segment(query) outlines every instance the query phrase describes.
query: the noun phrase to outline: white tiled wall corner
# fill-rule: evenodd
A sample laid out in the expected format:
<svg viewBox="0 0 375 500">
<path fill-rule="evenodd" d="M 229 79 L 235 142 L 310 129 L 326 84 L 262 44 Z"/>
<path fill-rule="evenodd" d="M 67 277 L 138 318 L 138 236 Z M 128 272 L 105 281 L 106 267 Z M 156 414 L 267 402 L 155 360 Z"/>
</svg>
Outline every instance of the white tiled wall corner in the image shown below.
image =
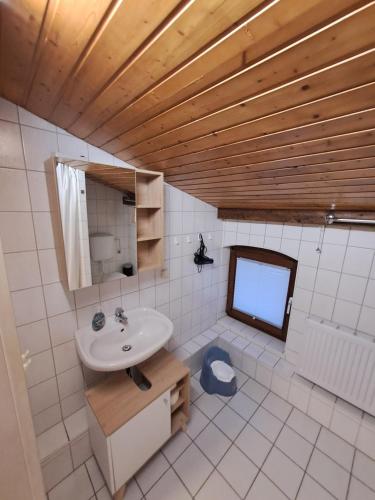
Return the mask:
<svg viewBox="0 0 375 500">
<path fill-rule="evenodd" d="M 225 221 L 223 225 L 223 246 L 227 247 L 234 244 L 247 244 L 280 251 L 298 260 L 298 265 L 289 330 L 286 346 L 286 357 L 294 363 L 303 344 L 303 336 L 305 331 L 304 322 L 305 317 L 310 314 L 329 320 L 369 340 L 375 339 L 375 258 L 375 229 L 311 226 L 253 223 L 237 221 Z M 248 234 L 248 243 L 245 242 L 244 234 Z M 256 243 L 252 243 L 252 238 L 256 238 Z"/>
<path fill-rule="evenodd" d="M 176 347 L 215 323 L 217 319 L 218 289 L 222 297 L 226 292 L 227 266 L 226 251 L 222 251 L 222 222 L 218 221 L 216 209 L 169 185 L 165 185 L 165 269 L 161 272 L 152 271 L 119 281 L 78 291 L 74 293 L 66 291 L 59 280 L 46 180 L 44 161 L 56 152 L 69 156 L 87 158 L 91 161 L 127 166 L 124 162 L 101 150 L 90 145 L 7 101 L 0 98 L 0 237 L 2 241 L 19 337 L 22 350 L 30 350 L 32 362 L 27 378 L 34 422 L 37 434 L 44 432 L 83 406 L 83 389 L 87 383 L 94 383 L 98 378 L 94 372 L 82 368 L 75 351 L 74 332 L 76 328 L 90 323 L 94 313 L 101 309 L 107 314 L 113 314 L 116 306 L 121 305 L 128 309 L 143 305 L 155 307 L 172 318 L 175 328 L 171 346 Z M 198 233 L 203 232 L 209 255 L 215 259 L 215 265 L 205 268 L 200 275 L 192 262 L 192 255 L 199 245 Z M 81 451 L 76 450 L 76 464 L 83 460 L 85 443 L 81 443 Z"/>
</svg>

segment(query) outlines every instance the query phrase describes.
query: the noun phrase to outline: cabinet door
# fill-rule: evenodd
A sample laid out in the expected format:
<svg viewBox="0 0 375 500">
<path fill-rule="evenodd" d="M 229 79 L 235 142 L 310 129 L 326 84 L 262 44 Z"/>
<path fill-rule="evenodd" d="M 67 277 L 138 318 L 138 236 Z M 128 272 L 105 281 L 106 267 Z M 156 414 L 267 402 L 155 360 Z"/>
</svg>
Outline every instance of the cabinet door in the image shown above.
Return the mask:
<svg viewBox="0 0 375 500">
<path fill-rule="evenodd" d="M 167 391 L 114 433 L 110 438 L 115 485 L 115 489 L 117 490 L 132 477 L 151 456 L 167 441 L 171 434 L 170 391 Z"/>
</svg>

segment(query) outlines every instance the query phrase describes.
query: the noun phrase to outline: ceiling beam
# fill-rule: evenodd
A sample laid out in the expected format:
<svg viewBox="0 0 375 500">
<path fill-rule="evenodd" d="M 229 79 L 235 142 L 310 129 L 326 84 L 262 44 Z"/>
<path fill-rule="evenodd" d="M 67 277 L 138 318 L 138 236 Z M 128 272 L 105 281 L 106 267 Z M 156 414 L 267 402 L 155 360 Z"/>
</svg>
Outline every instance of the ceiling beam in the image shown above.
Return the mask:
<svg viewBox="0 0 375 500">
<path fill-rule="evenodd" d="M 325 218 L 327 214 L 327 211 L 319 210 L 290 210 L 286 209 L 282 210 L 264 210 L 260 209 L 218 208 L 218 218 L 224 220 L 256 221 L 263 222 L 271 221 L 276 222 L 294 224 L 317 224 L 322 225 L 326 223 Z M 342 211 L 335 211 L 335 215 L 339 218 L 364 219 L 375 219 L 375 212 L 365 211 Z"/>
</svg>

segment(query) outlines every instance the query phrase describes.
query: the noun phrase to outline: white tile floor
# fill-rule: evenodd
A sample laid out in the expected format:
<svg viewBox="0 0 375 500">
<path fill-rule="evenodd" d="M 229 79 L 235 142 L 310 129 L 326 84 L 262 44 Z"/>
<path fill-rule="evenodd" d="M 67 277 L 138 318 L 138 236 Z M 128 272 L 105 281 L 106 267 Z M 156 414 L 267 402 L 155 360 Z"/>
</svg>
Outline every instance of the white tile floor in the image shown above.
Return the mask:
<svg viewBox="0 0 375 500">
<path fill-rule="evenodd" d="M 287 500 L 375 500 L 375 461 L 255 381 L 239 372 L 240 390 L 233 398 L 221 398 L 204 394 L 198 381 L 198 373 L 192 380 L 192 394 L 191 419 L 186 433 L 180 432 L 157 453 L 136 476 L 129 486 L 124 500 Z M 94 458 L 90 459 L 49 492 L 49 500 L 110 500 L 110 496 Z"/>
</svg>

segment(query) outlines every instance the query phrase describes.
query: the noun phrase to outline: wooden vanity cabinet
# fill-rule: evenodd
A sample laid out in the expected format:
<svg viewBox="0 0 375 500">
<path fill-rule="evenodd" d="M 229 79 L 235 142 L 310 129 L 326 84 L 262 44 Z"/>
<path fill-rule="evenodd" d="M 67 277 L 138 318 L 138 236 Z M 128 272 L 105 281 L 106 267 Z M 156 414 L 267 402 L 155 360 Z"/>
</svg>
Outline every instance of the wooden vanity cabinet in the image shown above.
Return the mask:
<svg viewBox="0 0 375 500">
<path fill-rule="evenodd" d="M 185 428 L 189 415 L 189 396 L 190 378 L 189 369 L 167 351 L 163 349 L 148 360 L 138 366 L 139 370 L 152 386 L 143 392 L 124 371 L 111 374 L 106 380 L 86 392 L 86 396 L 91 444 L 96 458 L 113 498 L 122 498 L 125 485 L 133 476 L 171 436 L 179 430 Z M 171 406 L 171 392 L 179 390 L 179 396 L 176 402 Z"/>
</svg>

